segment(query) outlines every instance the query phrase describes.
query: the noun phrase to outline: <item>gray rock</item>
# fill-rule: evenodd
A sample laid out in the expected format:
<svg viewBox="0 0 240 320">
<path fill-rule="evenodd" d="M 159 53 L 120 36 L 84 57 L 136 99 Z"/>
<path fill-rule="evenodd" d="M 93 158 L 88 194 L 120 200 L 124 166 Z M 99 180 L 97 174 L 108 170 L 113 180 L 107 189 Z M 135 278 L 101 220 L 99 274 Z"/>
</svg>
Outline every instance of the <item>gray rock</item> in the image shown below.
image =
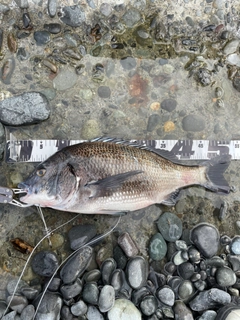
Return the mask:
<svg viewBox="0 0 240 320">
<path fill-rule="evenodd" d="M 198 319 L 199 320 L 215 320 L 217 315 L 216 311 L 212 310 L 208 310 L 204 312 L 203 313 Z"/>
<path fill-rule="evenodd" d="M 132 302 L 126 299 L 117 299 L 113 307 L 109 312 L 108 310 L 108 319 L 111 320 L 117 320 L 115 319 L 122 320 L 141 320 L 142 318 L 140 311 L 138 310 Z"/>
<path fill-rule="evenodd" d="M 114 259 L 112 258 L 107 258 L 101 265 L 102 280 L 103 284 L 110 284 L 110 281 L 112 274 L 116 268 L 117 265 Z"/>
<path fill-rule="evenodd" d="M 135 58 L 131 57 L 126 57 L 122 59 L 121 58 L 120 62 L 123 68 L 127 70 L 130 70 L 135 68 L 137 63 Z"/>
<path fill-rule="evenodd" d="M 190 235 L 190 239 L 199 250 L 206 258 L 210 258 L 216 254 L 218 250 L 220 237 L 219 232 L 216 227 L 210 224 L 204 223 L 200 223 L 192 229 Z"/>
<path fill-rule="evenodd" d="M 92 224 L 83 224 L 85 225 L 81 225 L 73 226 L 70 230 L 68 234 L 69 239 L 70 241 L 70 245 L 72 250 L 75 250 L 79 248 L 85 244 L 95 236 L 97 232 L 96 230 L 96 226 Z"/>
<path fill-rule="evenodd" d="M 119 245 L 122 249 L 128 258 L 133 257 L 137 255 L 139 251 L 139 250 L 136 244 L 132 238 L 129 233 L 125 232 L 118 237 L 118 243 Z"/>
<path fill-rule="evenodd" d="M 122 18 L 125 23 L 127 27 L 131 28 L 135 26 L 139 21 L 141 19 L 141 15 L 137 9 L 133 8 L 132 8 L 128 10 L 127 10 L 125 14 L 124 14 Z"/>
<path fill-rule="evenodd" d="M 104 318 L 101 314 L 96 307 L 92 306 L 89 306 L 88 308 L 87 315 L 87 319 L 90 320 L 104 320 Z"/>
<path fill-rule="evenodd" d="M 178 290 L 178 295 L 180 299 L 185 300 L 189 300 L 187 299 L 191 298 L 195 291 L 194 287 L 191 281 L 187 280 L 183 280 L 179 285 Z"/>
<path fill-rule="evenodd" d="M 22 310 L 20 318 L 22 319 L 20 320 L 32 320 L 35 313 L 35 309 L 33 305 L 30 304 L 28 305 Z"/>
<path fill-rule="evenodd" d="M 63 302 L 61 298 L 58 294 L 47 292 L 46 292 L 40 304 L 37 314 L 35 318 L 37 320 L 55 320 L 60 319 L 60 313 L 62 306 Z M 41 295 L 36 299 L 34 300 L 33 305 L 34 305 L 36 309 L 41 297 Z"/>
<path fill-rule="evenodd" d="M 73 315 L 70 310 L 70 307 L 66 305 L 63 305 L 62 309 L 61 310 L 61 320 L 73 320 Z"/>
<path fill-rule="evenodd" d="M 165 256 L 167 252 L 167 245 L 164 239 L 160 233 L 156 233 L 150 240 L 149 247 L 149 254 L 150 258 L 156 261 L 158 261 L 162 260 Z"/>
<path fill-rule="evenodd" d="M 110 89 L 108 86 L 100 86 L 98 89 L 98 96 L 104 99 L 109 98 L 110 98 L 111 94 L 111 90 Z"/>
<path fill-rule="evenodd" d="M 230 262 L 232 268 L 235 273 L 237 271 L 240 270 L 240 256 L 238 255 L 228 255 L 227 257 L 229 262 Z"/>
<path fill-rule="evenodd" d="M 64 68 L 60 70 L 60 71 L 57 75 L 53 80 L 53 85 L 56 90 L 62 91 L 68 89 L 72 87 L 76 84 L 78 77 L 74 69 L 66 68 Z"/>
<path fill-rule="evenodd" d="M 203 118 L 199 116 L 195 115 L 188 115 L 184 117 L 182 121 L 183 130 L 186 131 L 198 132 L 204 130 L 205 126 L 205 122 Z"/>
<path fill-rule="evenodd" d="M 170 287 L 166 286 L 164 287 L 159 289 L 157 293 L 157 296 L 159 300 L 163 303 L 168 306 L 172 306 L 174 305 L 175 295 L 173 291 Z"/>
<path fill-rule="evenodd" d="M 21 313 L 23 309 L 27 306 L 28 302 L 28 300 L 24 297 L 20 295 L 16 295 L 12 296 L 11 295 L 7 297 L 7 303 L 9 303 L 11 299 L 10 307 L 12 310 L 18 312 L 16 313 Z"/>
<path fill-rule="evenodd" d="M 49 251 L 39 251 L 34 257 L 31 264 L 33 271 L 37 274 L 41 276 L 51 277 L 59 266 L 58 261 L 57 255 L 53 252 Z"/>
<path fill-rule="evenodd" d="M 236 52 L 239 46 L 239 42 L 240 44 L 239 40 L 235 39 L 234 39 L 230 41 L 225 45 L 224 49 L 223 47 L 223 52 L 225 55 L 229 55 Z"/>
<path fill-rule="evenodd" d="M 194 272 L 194 268 L 193 264 L 192 264 L 189 262 L 185 262 L 179 265 L 178 266 L 178 275 L 182 277 L 185 280 L 190 279 Z"/>
<path fill-rule="evenodd" d="M 24 287 L 29 287 L 27 283 L 25 281 L 21 280 L 20 280 L 19 284 L 18 281 L 18 279 L 12 279 L 14 280 L 10 280 L 7 285 L 7 293 L 8 291 L 9 295 L 16 294 L 21 294 L 21 288 Z M 15 292 L 15 290 L 17 283 L 18 283 L 18 287 L 17 288 Z"/>
<path fill-rule="evenodd" d="M 177 300 L 174 304 L 173 309 L 175 316 L 175 320 L 194 320 L 191 310 L 187 307 L 183 301 Z"/>
<path fill-rule="evenodd" d="M 0 13 L 4 14 L 8 12 L 10 9 L 8 5 L 1 3 L 0 4 Z"/>
<path fill-rule="evenodd" d="M 150 315 L 154 314 L 157 309 L 158 303 L 156 298 L 152 295 L 146 295 L 142 300 L 140 304 L 140 308 L 143 314 L 147 316 L 152 316 Z"/>
<path fill-rule="evenodd" d="M 148 268 L 146 260 L 142 257 L 140 256 L 138 256 L 129 260 L 126 269 L 126 273 L 128 282 L 133 289 L 137 289 L 145 285 L 147 278 L 148 272 Z"/>
<path fill-rule="evenodd" d="M 199 293 L 189 304 L 191 309 L 195 311 L 203 311 L 207 310 L 211 308 L 215 308 L 221 305 L 224 305 L 230 303 L 231 299 L 231 295 L 226 292 L 222 290 L 216 288 L 212 288 L 212 289 L 205 291 Z"/>
<path fill-rule="evenodd" d="M 82 289 L 82 283 L 80 279 L 78 278 L 76 281 L 70 284 L 66 284 L 61 286 L 60 290 L 62 294 L 64 299 L 68 300 L 75 297 L 81 293 Z"/>
<path fill-rule="evenodd" d="M 44 29 L 45 29 L 49 32 L 53 34 L 57 34 L 61 32 L 61 24 L 57 23 L 51 23 L 47 24 L 44 24 Z"/>
<path fill-rule="evenodd" d="M 176 109 L 177 103 L 177 101 L 173 99 L 166 99 L 162 101 L 161 104 L 161 108 L 169 112 L 171 112 Z"/>
<path fill-rule="evenodd" d="M 100 11 L 103 15 L 107 17 L 108 16 L 111 14 L 112 10 L 112 6 L 108 3 L 102 3 L 100 7 Z"/>
<path fill-rule="evenodd" d="M 54 17 L 56 15 L 57 7 L 57 0 L 48 0 L 48 12 L 50 17 Z"/>
<path fill-rule="evenodd" d="M 217 282 L 220 286 L 225 287 L 231 286 L 235 284 L 237 279 L 235 274 L 233 270 L 227 267 L 222 267 L 217 269 L 215 276 Z"/>
<path fill-rule="evenodd" d="M 35 31 L 34 34 L 34 38 L 36 42 L 36 44 L 40 46 L 43 45 L 47 44 L 50 40 L 50 33 L 48 31 L 42 30 L 44 31 Z"/>
<path fill-rule="evenodd" d="M 15 1 L 19 7 L 19 8 L 23 9 L 27 9 L 29 7 L 28 0 L 15 0 Z"/>
<path fill-rule="evenodd" d="M 31 287 L 27 285 L 26 286 L 22 286 L 20 290 L 23 296 L 24 295 L 28 300 L 32 300 L 36 298 L 39 293 L 39 290 L 35 288 Z"/>
<path fill-rule="evenodd" d="M 85 20 L 85 13 L 83 7 L 79 5 L 74 5 L 72 6 L 67 6 L 63 8 L 63 17 L 61 17 L 62 22 L 72 27 L 77 27 L 81 25 Z"/>
<path fill-rule="evenodd" d="M 15 311 L 13 311 L 9 313 L 2 317 L 1 320 L 16 320 L 16 316 L 17 312 Z"/>
<path fill-rule="evenodd" d="M 71 306 L 71 310 L 72 314 L 76 316 L 80 316 L 86 314 L 88 309 L 88 307 L 83 300 L 80 300 L 78 301 Z"/>
<path fill-rule="evenodd" d="M 28 53 L 24 47 L 20 47 L 17 52 L 17 57 L 19 61 L 22 61 L 27 60 L 30 54 Z"/>
<path fill-rule="evenodd" d="M 55 277 L 50 281 L 51 282 L 47 284 L 48 286 L 48 290 L 51 291 L 55 292 L 58 291 L 59 288 L 61 283 L 61 279 L 57 277 Z"/>
<path fill-rule="evenodd" d="M 50 109 L 46 97 L 42 94 L 38 92 L 28 92 L 17 96 L 11 97 L 0 102 L 0 121 L 8 125 L 21 125 L 37 123 L 41 121 L 45 120 L 49 117 L 50 113 Z"/>
<path fill-rule="evenodd" d="M 82 294 L 83 300 L 88 303 L 93 305 L 97 305 L 98 304 L 99 294 L 99 290 L 96 282 L 89 282 L 84 285 L 84 286 Z"/>
<path fill-rule="evenodd" d="M 83 278 L 84 282 L 96 282 L 101 278 L 101 274 L 100 270 L 96 269 L 94 269 L 84 274 Z"/>
<path fill-rule="evenodd" d="M 147 126 L 147 130 L 148 132 L 152 132 L 160 122 L 161 119 L 159 115 L 157 114 L 153 114 L 149 116 Z"/>
<path fill-rule="evenodd" d="M 157 224 L 158 228 L 162 235 L 164 239 L 170 242 L 174 242 L 180 238 L 182 234 L 182 221 L 174 214 L 170 212 L 164 212 L 159 218 L 157 222 Z"/>
<path fill-rule="evenodd" d="M 85 271 L 90 262 L 90 260 L 92 256 L 92 248 L 88 246 L 87 246 L 80 249 L 65 263 L 60 272 L 60 276 L 63 281 L 64 284 L 68 284 L 74 282 L 78 276 L 79 277 Z"/>
<path fill-rule="evenodd" d="M 121 247 L 117 245 L 114 249 L 113 252 L 113 257 L 117 264 L 117 267 L 120 269 L 124 269 L 127 263 L 127 258 L 125 254 L 121 248 Z"/>
<path fill-rule="evenodd" d="M 240 253 L 240 236 L 235 236 L 232 240 L 231 244 L 230 245 L 231 252 L 236 255 L 239 255 Z"/>
<path fill-rule="evenodd" d="M 115 301 L 115 292 L 114 288 L 110 285 L 104 285 L 100 293 L 99 298 L 98 304 L 100 311 L 104 313 L 109 311 L 113 306 Z"/>
</svg>

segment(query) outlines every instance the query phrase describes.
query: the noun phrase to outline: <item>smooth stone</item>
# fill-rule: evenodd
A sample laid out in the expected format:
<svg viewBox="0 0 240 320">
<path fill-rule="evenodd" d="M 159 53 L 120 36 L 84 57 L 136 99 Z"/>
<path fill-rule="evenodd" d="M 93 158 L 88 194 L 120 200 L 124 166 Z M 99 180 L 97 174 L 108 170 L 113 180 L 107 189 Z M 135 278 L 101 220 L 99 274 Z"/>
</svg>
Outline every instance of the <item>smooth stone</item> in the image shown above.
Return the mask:
<svg viewBox="0 0 240 320">
<path fill-rule="evenodd" d="M 183 251 L 177 251 L 174 255 L 173 254 L 172 261 L 176 266 L 180 265 L 188 260 L 187 258 L 183 257 L 182 252 Z"/>
<path fill-rule="evenodd" d="M 199 116 L 191 114 L 184 117 L 182 121 L 183 130 L 186 131 L 199 132 L 204 130 L 205 128 L 205 122 L 203 118 Z"/>
<path fill-rule="evenodd" d="M 30 288 L 26 282 L 22 280 L 21 279 L 19 283 L 18 283 L 18 279 L 12 279 L 14 280 L 10 280 L 7 284 L 7 287 L 6 288 L 9 295 L 16 294 L 21 294 L 21 291 L 22 287 L 28 287 Z M 16 285 L 18 284 L 17 289 L 16 289 Z M 15 288 L 16 290 L 15 292 Z"/>
<path fill-rule="evenodd" d="M 57 277 L 55 277 L 50 281 L 51 282 L 47 284 L 48 286 L 48 290 L 50 291 L 54 291 L 52 292 L 58 291 L 59 288 L 61 283 L 61 279 Z"/>
<path fill-rule="evenodd" d="M 161 119 L 159 115 L 157 114 L 153 114 L 149 116 L 147 124 L 147 130 L 148 132 L 152 132 L 160 122 Z"/>
<path fill-rule="evenodd" d="M 63 7 L 63 16 L 60 18 L 62 22 L 72 27 L 77 27 L 81 25 L 85 20 L 85 13 L 83 7 L 79 5 L 74 5 L 72 6 L 67 6 Z"/>
<path fill-rule="evenodd" d="M 141 15 L 137 9 L 133 8 L 128 10 L 127 10 L 125 14 L 124 14 L 122 18 L 128 28 L 131 28 L 135 26 L 141 18 Z"/>
<path fill-rule="evenodd" d="M 69 260 L 65 263 L 60 272 L 60 276 L 64 284 L 68 284 L 74 282 L 77 278 L 81 276 L 86 269 L 90 262 L 92 255 L 93 250 L 90 246 L 85 246 L 77 251 Z"/>
<path fill-rule="evenodd" d="M 182 234 L 182 222 L 175 214 L 168 212 L 164 212 L 159 218 L 157 222 L 157 226 L 162 235 L 164 239 L 170 242 L 174 242 L 180 238 Z"/>
<path fill-rule="evenodd" d="M 223 52 L 225 55 L 229 55 L 236 52 L 239 46 L 239 42 L 240 44 L 239 40 L 235 39 L 234 39 L 230 41 L 224 46 L 223 51 Z"/>
<path fill-rule="evenodd" d="M 30 304 L 28 305 L 22 310 L 20 318 L 22 319 L 20 320 L 32 320 L 35 313 L 35 309 L 33 305 Z"/>
<path fill-rule="evenodd" d="M 35 318 L 37 320 L 55 320 L 60 319 L 60 313 L 62 306 L 63 302 L 62 299 L 59 294 L 52 293 L 50 292 L 46 292 L 40 304 L 37 314 Z M 34 300 L 33 304 L 35 308 L 36 308 L 38 304 L 41 297 L 41 295 L 36 299 Z"/>
<path fill-rule="evenodd" d="M 124 284 L 125 279 L 125 275 L 123 270 L 119 269 L 117 269 L 112 273 L 111 278 L 111 280 L 110 284 L 112 285 L 114 289 L 116 294 L 118 293 Z"/>
<path fill-rule="evenodd" d="M 190 279 L 194 272 L 194 266 L 189 262 L 185 262 L 179 265 L 178 266 L 178 270 L 177 268 L 178 274 L 178 275 L 184 279 L 185 280 L 186 280 Z"/>
<path fill-rule="evenodd" d="M 187 300 L 194 294 L 195 290 L 193 285 L 191 281 L 187 280 L 183 280 L 179 285 L 178 290 L 178 294 L 179 298 L 185 301 L 186 300 Z"/>
<path fill-rule="evenodd" d="M 96 226 L 92 224 L 86 224 L 82 225 L 77 225 L 72 227 L 68 233 L 69 240 L 70 242 L 70 246 L 72 250 L 76 250 L 85 244 L 93 238 L 97 233 Z"/>
<path fill-rule="evenodd" d="M 240 270 L 240 255 L 228 255 L 227 258 L 230 263 L 233 270 L 235 272 Z"/>
<path fill-rule="evenodd" d="M 70 310 L 70 307 L 67 305 L 63 305 L 63 306 L 61 310 L 61 320 L 73 320 L 73 315 Z"/>
<path fill-rule="evenodd" d="M 44 24 L 44 29 L 45 29 L 52 34 L 57 34 L 61 32 L 61 24 L 57 23 L 50 23 L 48 24 Z"/>
<path fill-rule="evenodd" d="M 190 235 L 190 239 L 192 242 L 206 258 L 210 258 L 216 254 L 218 250 L 219 246 L 220 237 L 219 232 L 216 227 L 210 224 L 204 223 L 200 223 L 191 230 Z"/>
<path fill-rule="evenodd" d="M 88 308 L 87 315 L 87 319 L 90 320 L 104 320 L 104 318 L 96 307 L 90 305 Z M 114 320 L 116 320 L 115 318 Z"/>
<path fill-rule="evenodd" d="M 212 289 L 205 291 L 201 292 L 192 300 L 191 300 L 189 304 L 191 309 L 195 311 L 204 311 L 209 309 L 212 308 L 218 307 L 220 305 L 218 304 L 223 305 L 227 304 L 231 302 L 231 295 L 226 292 L 222 290 L 216 288 L 212 288 Z"/>
<path fill-rule="evenodd" d="M 98 89 L 98 96 L 101 98 L 105 99 L 110 98 L 111 94 L 111 91 L 109 87 L 107 86 L 100 86 Z"/>
<path fill-rule="evenodd" d="M 157 291 L 157 295 L 158 299 L 163 303 L 168 306 L 174 306 L 175 296 L 174 292 L 170 287 L 166 286 Z"/>
<path fill-rule="evenodd" d="M 226 59 L 226 60 L 229 64 L 234 65 L 238 67 L 240 67 L 240 58 L 239 54 L 235 53 L 228 55 Z"/>
<path fill-rule="evenodd" d="M 98 282 L 98 279 L 99 281 L 101 277 L 101 273 L 100 270 L 96 269 L 94 269 L 84 274 L 83 279 L 86 283 L 89 282 Z"/>
<path fill-rule="evenodd" d="M 13 311 L 9 313 L 2 317 L 1 320 L 16 320 L 16 316 L 17 312 L 15 311 Z"/>
<path fill-rule="evenodd" d="M 78 301 L 71 306 L 71 313 L 75 316 L 81 316 L 86 314 L 88 309 L 88 307 L 83 300 L 80 300 Z"/>
<path fill-rule="evenodd" d="M 19 61 L 22 61 L 27 60 L 30 54 L 28 53 L 24 47 L 20 47 L 17 52 L 17 57 Z"/>
<path fill-rule="evenodd" d="M 56 15 L 57 9 L 57 0 L 48 0 L 48 12 L 50 17 L 52 18 Z"/>
<path fill-rule="evenodd" d="M 128 282 L 133 289 L 137 289 L 145 285 L 147 280 L 148 272 L 148 268 L 146 260 L 142 257 L 141 256 L 137 256 L 135 257 L 130 259 L 128 262 L 126 269 L 126 275 Z"/>
<path fill-rule="evenodd" d="M 18 312 L 16 313 L 21 313 L 24 308 L 28 305 L 28 299 L 27 301 L 26 297 L 18 295 L 14 295 L 13 298 L 11 295 L 7 297 L 7 303 L 9 303 L 11 299 L 12 298 L 11 305 L 10 303 L 10 308 L 14 311 Z"/>
<path fill-rule="evenodd" d="M 117 245 L 113 250 L 113 257 L 117 264 L 117 268 L 122 269 L 124 269 L 127 263 L 127 259 L 128 260 L 125 254 L 121 248 L 121 247 Z"/>
<path fill-rule="evenodd" d="M 5 99 L 0 102 L 0 121 L 7 125 L 22 125 L 38 123 L 41 121 L 45 120 L 49 117 L 50 113 L 50 109 L 46 97 L 42 94 L 38 92 L 27 92 L 16 96 Z"/>
<path fill-rule="evenodd" d="M 60 291 L 62 294 L 64 299 L 68 300 L 75 297 L 81 293 L 82 289 L 82 281 L 78 278 L 76 281 L 71 284 L 66 284 L 61 286 Z"/>
<path fill-rule="evenodd" d="M 143 314 L 147 316 L 152 316 L 150 315 L 154 314 L 157 309 L 158 305 L 157 299 L 152 295 L 147 295 L 147 296 L 143 298 L 140 304 L 140 308 Z"/>
<path fill-rule="evenodd" d="M 140 311 L 139 311 L 131 301 L 124 299 L 117 299 L 112 309 L 107 313 L 108 317 L 109 320 L 141 320 L 142 318 Z"/>
<path fill-rule="evenodd" d="M 112 10 L 112 8 L 111 4 L 107 3 L 102 3 L 100 6 L 100 12 L 106 17 L 107 17 L 111 14 Z"/>
<path fill-rule="evenodd" d="M 48 31 L 44 31 L 45 30 L 41 31 L 35 31 L 34 34 L 34 38 L 35 40 L 37 45 L 40 46 L 47 44 L 50 40 L 50 33 Z"/>
<path fill-rule="evenodd" d="M 176 240 L 175 242 L 175 246 L 177 250 L 184 250 L 186 251 L 188 249 L 187 244 L 185 241 L 181 240 Z"/>
<path fill-rule="evenodd" d="M 78 77 L 74 70 L 75 69 L 63 68 L 65 69 L 61 69 L 59 73 L 57 75 L 53 80 L 53 86 L 56 90 L 61 91 L 68 89 L 74 86 L 76 83 L 78 79 Z"/>
<path fill-rule="evenodd" d="M 126 57 L 122 59 L 121 58 L 120 63 L 123 68 L 123 69 L 128 70 L 134 69 L 136 67 L 137 63 L 135 58 L 131 57 Z"/>
<path fill-rule="evenodd" d="M 10 9 L 8 5 L 1 3 L 0 4 L 0 13 L 4 14 L 8 12 Z"/>
<path fill-rule="evenodd" d="M 238 255 L 240 254 L 240 236 L 235 236 L 232 240 L 231 244 L 230 245 L 230 249 L 233 254 Z"/>
<path fill-rule="evenodd" d="M 167 245 L 164 239 L 160 233 L 156 233 L 150 240 L 149 247 L 149 254 L 150 258 L 156 261 L 160 261 L 161 260 L 166 256 L 167 250 Z"/>
<path fill-rule="evenodd" d="M 128 258 L 136 256 L 138 254 L 139 250 L 136 244 L 132 238 L 129 234 L 130 233 L 124 232 L 118 238 L 118 244 L 122 249 Z"/>
<path fill-rule="evenodd" d="M 225 287 L 231 286 L 235 284 L 237 279 L 236 280 L 236 276 L 233 270 L 227 267 L 222 267 L 217 269 L 215 276 L 217 282 L 220 286 Z"/>
<path fill-rule="evenodd" d="M 34 256 L 31 264 L 33 271 L 37 274 L 41 276 L 50 277 L 52 276 L 58 267 L 59 265 L 57 256 L 54 252 L 48 251 L 40 251 Z"/>
<path fill-rule="evenodd" d="M 198 319 L 199 320 L 215 320 L 217 316 L 217 312 L 213 310 L 208 310 L 204 312 L 203 313 Z"/>
<path fill-rule="evenodd" d="M 110 281 L 112 274 L 115 270 L 117 265 L 114 259 L 112 258 L 108 258 L 102 263 L 101 267 L 102 279 L 103 284 L 110 284 Z"/>
<path fill-rule="evenodd" d="M 114 288 L 110 285 L 106 285 L 101 289 L 99 297 L 98 304 L 100 311 L 104 313 L 109 311 L 113 306 L 115 302 L 115 292 Z"/>
<path fill-rule="evenodd" d="M 35 288 L 31 287 L 27 285 L 26 286 L 22 286 L 20 290 L 22 295 L 24 295 L 28 300 L 32 300 L 36 298 L 39 293 L 39 290 Z"/>
<path fill-rule="evenodd" d="M 187 307 L 183 301 L 177 300 L 174 304 L 173 309 L 175 317 L 175 320 L 194 320 L 191 310 Z"/>
<path fill-rule="evenodd" d="M 205 262 L 207 266 L 212 266 L 218 268 L 222 267 L 226 265 L 226 261 L 221 258 L 222 257 L 216 256 L 211 257 L 213 258 L 207 259 L 206 258 Z"/>
<path fill-rule="evenodd" d="M 188 250 L 188 253 L 189 259 L 192 263 L 196 263 L 200 262 L 201 258 L 200 252 L 195 248 L 194 247 L 190 247 Z"/>
<path fill-rule="evenodd" d="M 161 108 L 169 112 L 171 112 L 176 109 L 177 103 L 177 101 L 173 99 L 166 99 L 162 101 L 161 104 Z"/>
<path fill-rule="evenodd" d="M 89 282 L 84 285 L 82 295 L 84 301 L 88 303 L 93 305 L 97 305 L 98 304 L 99 294 L 99 290 L 96 282 Z"/>
</svg>

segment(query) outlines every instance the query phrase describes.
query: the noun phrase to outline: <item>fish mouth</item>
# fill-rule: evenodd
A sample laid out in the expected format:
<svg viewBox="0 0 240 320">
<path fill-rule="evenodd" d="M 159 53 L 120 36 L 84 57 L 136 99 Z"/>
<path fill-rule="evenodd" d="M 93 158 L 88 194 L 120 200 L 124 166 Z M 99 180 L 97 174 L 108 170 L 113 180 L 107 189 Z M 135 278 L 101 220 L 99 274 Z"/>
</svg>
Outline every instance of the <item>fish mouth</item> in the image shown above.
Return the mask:
<svg viewBox="0 0 240 320">
<path fill-rule="evenodd" d="M 22 190 L 21 194 L 22 194 L 19 199 L 21 200 L 19 201 L 25 202 L 24 200 L 28 199 L 27 198 L 30 194 L 29 195 L 30 191 L 29 193 L 30 189 L 29 191 L 29 185 L 28 185 L 23 182 L 22 182 L 18 184 L 18 188 Z"/>
</svg>

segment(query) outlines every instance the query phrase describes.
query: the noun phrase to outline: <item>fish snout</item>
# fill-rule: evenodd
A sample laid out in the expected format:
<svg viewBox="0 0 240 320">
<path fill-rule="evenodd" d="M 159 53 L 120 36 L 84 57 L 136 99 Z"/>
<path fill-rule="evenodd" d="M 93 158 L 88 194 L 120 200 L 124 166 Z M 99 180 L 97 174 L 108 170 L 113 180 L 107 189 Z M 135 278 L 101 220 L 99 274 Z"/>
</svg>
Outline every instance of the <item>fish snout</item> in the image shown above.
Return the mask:
<svg viewBox="0 0 240 320">
<path fill-rule="evenodd" d="M 29 189 L 29 185 L 25 184 L 27 183 L 22 182 L 18 184 L 18 188 L 21 189 L 23 189 L 27 191 Z"/>
</svg>

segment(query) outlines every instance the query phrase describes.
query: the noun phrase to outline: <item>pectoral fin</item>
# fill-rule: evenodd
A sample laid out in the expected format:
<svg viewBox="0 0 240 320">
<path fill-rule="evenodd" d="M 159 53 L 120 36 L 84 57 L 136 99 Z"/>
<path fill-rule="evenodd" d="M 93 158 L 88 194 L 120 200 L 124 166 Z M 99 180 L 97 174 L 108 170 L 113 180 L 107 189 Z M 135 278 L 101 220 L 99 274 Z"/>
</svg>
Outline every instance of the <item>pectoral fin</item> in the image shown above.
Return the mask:
<svg viewBox="0 0 240 320">
<path fill-rule="evenodd" d="M 110 191 L 113 191 L 121 187 L 123 183 L 132 177 L 143 172 L 144 171 L 138 170 L 134 170 L 136 171 L 131 171 L 106 177 L 106 178 L 91 182 L 90 182 L 84 186 L 87 187 L 92 190 L 91 194 L 91 198 L 94 197 L 102 197 L 109 194 Z"/>
</svg>

